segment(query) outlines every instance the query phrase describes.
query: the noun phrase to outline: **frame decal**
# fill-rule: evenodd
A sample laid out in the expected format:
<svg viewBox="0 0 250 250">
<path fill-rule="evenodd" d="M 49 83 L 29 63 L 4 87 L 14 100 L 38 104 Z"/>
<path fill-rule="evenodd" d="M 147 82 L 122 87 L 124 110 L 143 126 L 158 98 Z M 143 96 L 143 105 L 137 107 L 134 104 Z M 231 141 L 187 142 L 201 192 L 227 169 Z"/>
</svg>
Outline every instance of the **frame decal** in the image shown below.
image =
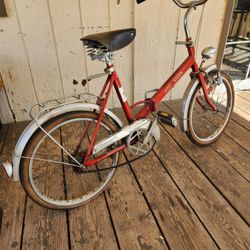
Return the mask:
<svg viewBox="0 0 250 250">
<path fill-rule="evenodd" d="M 124 88 L 122 87 L 120 87 L 119 90 L 121 97 L 123 102 L 127 102 L 127 98 L 125 94 Z"/>
</svg>

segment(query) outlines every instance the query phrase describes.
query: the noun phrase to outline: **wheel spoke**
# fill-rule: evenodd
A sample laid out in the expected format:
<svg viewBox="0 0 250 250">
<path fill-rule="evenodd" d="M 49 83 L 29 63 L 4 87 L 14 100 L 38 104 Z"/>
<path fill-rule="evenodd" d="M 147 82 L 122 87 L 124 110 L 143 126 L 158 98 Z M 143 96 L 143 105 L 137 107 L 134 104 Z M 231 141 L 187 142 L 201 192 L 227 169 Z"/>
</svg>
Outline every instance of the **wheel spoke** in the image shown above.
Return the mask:
<svg viewBox="0 0 250 250">
<path fill-rule="evenodd" d="M 28 192 L 32 192 L 32 197 L 38 202 L 42 199 L 45 203 L 54 208 L 65 207 L 75 207 L 82 203 L 87 201 L 101 192 L 111 179 L 114 173 L 115 169 L 108 170 L 99 174 L 98 172 L 85 174 L 81 164 L 79 165 L 71 158 L 75 158 L 80 164 L 84 156 L 84 152 L 87 152 L 91 135 L 85 135 L 81 137 L 84 125 L 90 123 L 93 129 L 96 126 L 98 115 L 94 113 L 78 112 L 65 115 L 65 118 L 61 116 L 48 122 L 49 126 L 44 128 L 49 133 L 45 133 L 39 130 L 34 138 L 35 142 L 31 144 L 28 151 L 21 157 L 23 164 L 29 165 L 21 170 L 26 172 L 22 176 L 28 176 L 28 180 L 24 184 Z M 97 137 L 97 141 L 101 140 L 111 134 L 114 129 L 113 124 L 103 117 Z M 99 169 L 110 166 L 115 166 L 118 161 L 118 152 L 111 158 L 105 159 L 98 164 Z M 79 141 L 81 145 L 78 152 L 82 154 L 69 154 L 79 145 Z M 97 169 L 94 165 L 88 170 Z"/>
<path fill-rule="evenodd" d="M 210 89 L 209 97 L 213 104 L 217 107 L 218 111 L 213 111 L 205 99 L 203 91 L 201 91 L 201 86 L 198 86 L 194 96 L 192 97 L 190 107 L 188 119 L 188 124 L 190 133 L 188 135 L 194 143 L 205 145 L 210 143 L 217 139 L 224 129 L 228 121 L 228 119 L 232 111 L 233 91 L 232 93 L 233 86 L 226 76 L 225 78 L 223 73 L 220 74 L 223 76 L 223 83 L 220 85 L 213 85 L 216 84 L 214 80 L 216 76 L 210 76 L 212 80 L 207 84 Z"/>
</svg>

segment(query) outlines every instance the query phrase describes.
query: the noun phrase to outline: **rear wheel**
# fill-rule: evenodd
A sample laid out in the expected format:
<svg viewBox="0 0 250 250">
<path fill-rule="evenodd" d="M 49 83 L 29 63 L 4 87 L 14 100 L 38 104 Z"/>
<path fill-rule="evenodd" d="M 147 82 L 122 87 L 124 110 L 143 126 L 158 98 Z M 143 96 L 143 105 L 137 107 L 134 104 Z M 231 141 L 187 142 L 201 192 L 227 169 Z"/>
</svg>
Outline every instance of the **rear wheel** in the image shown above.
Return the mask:
<svg viewBox="0 0 250 250">
<path fill-rule="evenodd" d="M 222 72 L 221 73 L 222 82 L 217 82 L 217 72 L 211 72 L 206 79 L 207 88 L 209 93 L 209 97 L 212 102 L 218 109 L 218 111 L 213 111 L 206 101 L 201 85 L 199 84 L 196 89 L 191 99 L 188 112 L 188 130 L 187 134 L 190 139 L 196 144 L 203 146 L 208 145 L 212 143 L 218 139 L 223 132 L 228 122 L 230 117 L 233 110 L 234 102 L 234 90 L 232 82 L 229 76 Z"/>
<path fill-rule="evenodd" d="M 45 133 L 40 129 L 37 130 L 26 146 L 21 163 L 20 174 L 22 185 L 30 197 L 37 203 L 48 208 L 57 209 L 65 209 L 79 206 L 89 201 L 101 193 L 108 184 L 116 169 L 111 169 L 101 172 L 87 173 L 83 173 L 84 169 L 80 168 L 78 163 L 81 163 L 88 149 L 98 118 L 98 114 L 94 113 L 81 111 L 82 112 L 72 112 L 63 114 L 48 121 L 43 127 L 49 135 L 53 137 L 54 141 Z M 116 126 L 106 118 L 103 118 L 101 124 L 96 140 L 96 142 L 106 137 L 111 134 L 116 130 Z M 89 167 L 86 170 L 95 170 L 117 165 L 118 161 L 119 153 L 102 161 L 95 166 Z M 62 150 L 56 143 L 57 141 L 66 151 Z M 80 139 L 84 131 L 87 131 L 84 138 Z M 71 157 L 66 153 L 68 152 L 74 157 Z"/>
</svg>

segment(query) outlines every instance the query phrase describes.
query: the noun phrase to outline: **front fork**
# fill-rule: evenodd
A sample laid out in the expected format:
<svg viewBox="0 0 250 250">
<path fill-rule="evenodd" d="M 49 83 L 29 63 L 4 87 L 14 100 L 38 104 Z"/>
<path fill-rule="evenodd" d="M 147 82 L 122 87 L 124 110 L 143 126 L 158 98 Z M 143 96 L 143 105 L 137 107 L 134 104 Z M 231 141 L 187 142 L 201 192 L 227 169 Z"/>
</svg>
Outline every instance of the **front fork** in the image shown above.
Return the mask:
<svg viewBox="0 0 250 250">
<path fill-rule="evenodd" d="M 213 103 L 209 97 L 209 89 L 207 87 L 204 76 L 204 73 L 200 72 L 198 75 L 198 78 L 202 86 L 202 89 L 206 100 L 208 104 L 212 109 L 214 111 L 218 111 L 218 109 Z M 200 102 L 197 99 L 198 103 Z"/>
</svg>

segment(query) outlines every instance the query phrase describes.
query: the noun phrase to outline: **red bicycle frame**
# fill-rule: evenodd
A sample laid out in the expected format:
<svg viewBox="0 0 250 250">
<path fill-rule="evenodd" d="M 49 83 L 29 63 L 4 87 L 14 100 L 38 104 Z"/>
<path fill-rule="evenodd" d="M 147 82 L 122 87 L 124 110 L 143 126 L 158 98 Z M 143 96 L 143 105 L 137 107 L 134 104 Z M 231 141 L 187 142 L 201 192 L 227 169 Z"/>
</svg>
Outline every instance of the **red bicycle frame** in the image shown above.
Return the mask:
<svg viewBox="0 0 250 250">
<path fill-rule="evenodd" d="M 187 45 L 189 56 L 170 77 L 157 91 L 152 97 L 136 103 L 131 107 L 129 105 L 117 73 L 114 71 L 109 75 L 104 85 L 97 103 L 101 108 L 99 118 L 95 128 L 93 136 L 91 140 L 90 146 L 84 160 L 84 165 L 89 166 L 93 165 L 110 156 L 124 149 L 126 145 L 122 145 L 95 159 L 90 159 L 91 154 L 93 150 L 95 141 L 97 134 L 107 103 L 112 87 L 114 86 L 124 112 L 129 123 L 130 123 L 138 119 L 146 118 L 149 114 L 151 112 L 157 111 L 158 105 L 162 100 L 169 92 L 179 81 L 191 67 L 192 71 L 192 74 L 197 77 L 202 87 L 206 100 L 213 110 L 218 110 L 211 101 L 208 96 L 208 92 L 204 78 L 204 74 L 200 71 L 195 59 L 195 49 L 193 46 Z M 132 107 L 136 106 L 143 103 L 145 104 L 134 116 L 132 112 Z M 108 69 L 114 69 L 114 64 L 108 65 Z M 189 42 L 190 38 L 186 41 Z"/>
</svg>

